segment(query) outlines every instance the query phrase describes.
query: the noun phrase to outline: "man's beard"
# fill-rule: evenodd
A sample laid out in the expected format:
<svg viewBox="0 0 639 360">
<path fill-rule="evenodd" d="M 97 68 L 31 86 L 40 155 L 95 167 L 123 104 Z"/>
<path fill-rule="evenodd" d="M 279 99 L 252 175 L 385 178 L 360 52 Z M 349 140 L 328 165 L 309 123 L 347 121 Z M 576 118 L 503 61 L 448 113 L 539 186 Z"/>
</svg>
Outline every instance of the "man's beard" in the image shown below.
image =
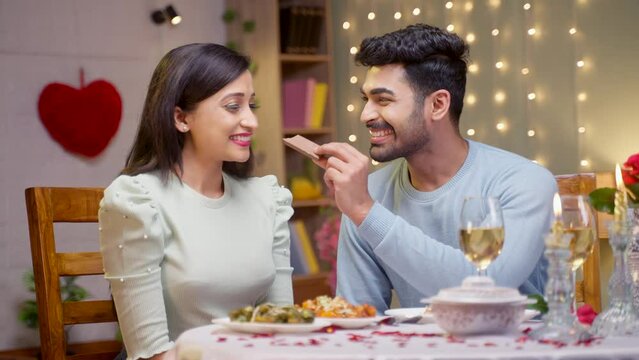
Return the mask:
<svg viewBox="0 0 639 360">
<path fill-rule="evenodd" d="M 430 135 L 423 125 L 423 113 L 422 106 L 415 106 L 415 108 L 406 121 L 406 126 L 403 127 L 401 143 L 385 144 L 381 145 L 371 144 L 369 151 L 371 158 L 379 162 L 386 162 L 394 160 L 401 157 L 407 158 L 420 150 L 430 142 Z M 399 135 L 392 129 L 396 141 Z"/>
</svg>

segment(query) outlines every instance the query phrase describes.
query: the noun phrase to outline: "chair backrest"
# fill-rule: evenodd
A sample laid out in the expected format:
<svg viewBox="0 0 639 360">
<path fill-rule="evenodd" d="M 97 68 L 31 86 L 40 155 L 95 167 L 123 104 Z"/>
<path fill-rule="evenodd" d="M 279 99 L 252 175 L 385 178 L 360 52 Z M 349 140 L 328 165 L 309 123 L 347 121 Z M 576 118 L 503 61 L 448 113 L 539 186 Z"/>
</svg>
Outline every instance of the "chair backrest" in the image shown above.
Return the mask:
<svg viewBox="0 0 639 360">
<path fill-rule="evenodd" d="M 601 312 L 601 295 L 600 272 L 600 250 L 599 241 L 595 241 L 592 253 L 586 260 L 582 267 L 582 280 L 576 282 L 575 294 L 577 303 L 583 302 L 591 305 L 596 312 Z M 587 195 L 597 187 L 597 175 L 594 173 L 583 173 L 579 174 L 574 174 L 558 175 L 555 177 L 557 182 L 560 195 Z M 595 215 L 597 226 L 598 239 L 601 235 L 601 225 L 599 219 L 599 215 L 595 210 Z"/>
<path fill-rule="evenodd" d="M 303 301 L 316 298 L 318 296 L 324 295 L 331 296 L 333 295 L 332 289 L 328 283 L 328 273 L 316 273 L 318 274 L 297 275 L 293 276 L 293 283 L 294 303 L 301 305 Z"/>
<path fill-rule="evenodd" d="M 34 187 L 25 190 L 31 250 L 34 274 L 42 359 L 79 359 L 88 358 L 95 359 L 108 358 L 113 359 L 117 353 L 110 349 L 104 354 L 93 353 L 88 355 L 77 354 L 72 356 L 67 355 L 64 329 L 64 325 L 93 323 L 116 322 L 117 319 L 113 300 L 101 300 L 70 302 L 63 302 L 60 291 L 60 277 L 67 276 L 104 275 L 101 253 L 97 252 L 60 253 L 56 251 L 54 231 L 54 223 L 97 223 L 98 219 L 99 202 L 103 196 L 103 188 L 70 188 Z"/>
</svg>

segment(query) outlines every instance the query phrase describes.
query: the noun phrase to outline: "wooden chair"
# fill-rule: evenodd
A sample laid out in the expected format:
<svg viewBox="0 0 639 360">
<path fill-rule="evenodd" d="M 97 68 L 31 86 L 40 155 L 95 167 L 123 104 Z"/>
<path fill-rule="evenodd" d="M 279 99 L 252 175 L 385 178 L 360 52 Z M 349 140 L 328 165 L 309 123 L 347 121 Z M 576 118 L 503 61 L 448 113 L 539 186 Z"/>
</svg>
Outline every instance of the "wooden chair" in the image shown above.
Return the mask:
<svg viewBox="0 0 639 360">
<path fill-rule="evenodd" d="M 113 359 L 119 352 L 122 346 L 118 341 L 104 341 L 66 346 L 64 331 L 64 325 L 112 322 L 117 321 L 113 300 L 100 300 L 73 302 L 62 302 L 60 290 L 60 277 L 65 276 L 103 275 L 102 258 L 100 252 L 57 253 L 54 232 L 54 223 L 83 223 L 92 222 L 97 223 L 99 203 L 103 195 L 103 189 L 95 188 L 70 188 L 36 187 L 25 190 L 31 250 L 34 273 L 42 359 Z"/>
<path fill-rule="evenodd" d="M 318 296 L 323 295 L 333 296 L 332 290 L 328 283 L 328 277 L 326 273 L 317 273 L 319 274 L 299 275 L 293 276 L 293 284 L 294 300 L 295 304 L 301 304 L 304 300 L 313 299 Z"/>
<path fill-rule="evenodd" d="M 586 303 L 591 305 L 596 312 L 600 313 L 602 308 L 601 299 L 600 266 L 600 250 L 599 241 L 595 241 L 592 253 L 583 264 L 582 269 L 582 280 L 576 282 L 575 296 L 577 303 Z M 587 195 L 593 190 L 601 185 L 597 185 L 597 175 L 593 173 L 583 173 L 579 174 L 574 174 L 558 175 L 555 177 L 557 182 L 560 195 Z M 602 234 L 602 225 L 600 221 L 600 214 L 595 211 L 595 216 L 597 224 L 597 230 L 598 240 Z"/>
</svg>

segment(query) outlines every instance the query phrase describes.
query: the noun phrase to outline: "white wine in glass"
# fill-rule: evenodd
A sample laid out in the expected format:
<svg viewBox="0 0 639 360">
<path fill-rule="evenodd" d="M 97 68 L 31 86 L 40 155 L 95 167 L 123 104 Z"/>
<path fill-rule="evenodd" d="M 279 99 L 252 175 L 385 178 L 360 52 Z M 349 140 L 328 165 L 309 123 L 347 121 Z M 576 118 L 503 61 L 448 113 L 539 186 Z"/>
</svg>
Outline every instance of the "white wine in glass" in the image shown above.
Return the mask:
<svg viewBox="0 0 639 360">
<path fill-rule="evenodd" d="M 570 261 L 572 265 L 572 271 L 576 271 L 584 262 L 591 253 L 594 247 L 596 236 L 594 213 L 590 205 L 586 195 L 561 195 L 562 213 L 562 220 L 565 233 L 574 235 L 570 243 L 571 256 Z"/>
<path fill-rule="evenodd" d="M 571 256 L 569 262 L 571 263 L 573 291 L 572 295 L 572 310 L 575 311 L 577 307 L 575 294 L 576 272 L 582 265 L 591 253 L 594 247 L 596 239 L 596 224 L 594 216 L 594 212 L 590 205 L 587 195 L 561 195 L 562 214 L 561 215 L 564 229 L 564 233 L 573 235 L 570 245 Z"/>
<path fill-rule="evenodd" d="M 593 229 L 589 227 L 580 227 L 576 228 L 569 228 L 565 229 L 565 233 L 573 235 L 570 245 L 571 257 L 569 260 L 572 266 L 572 271 L 578 270 L 583 264 L 587 258 L 593 251 L 595 241 L 595 237 Z"/>
<path fill-rule="evenodd" d="M 460 241 L 460 247 L 466 258 L 474 264 L 477 269 L 478 275 L 482 276 L 486 276 L 486 270 L 493 260 L 500 254 L 503 247 L 505 232 L 504 232 L 502 211 L 499 202 L 496 198 L 488 197 L 470 197 L 465 199 L 462 207 L 461 218 Z"/>
</svg>

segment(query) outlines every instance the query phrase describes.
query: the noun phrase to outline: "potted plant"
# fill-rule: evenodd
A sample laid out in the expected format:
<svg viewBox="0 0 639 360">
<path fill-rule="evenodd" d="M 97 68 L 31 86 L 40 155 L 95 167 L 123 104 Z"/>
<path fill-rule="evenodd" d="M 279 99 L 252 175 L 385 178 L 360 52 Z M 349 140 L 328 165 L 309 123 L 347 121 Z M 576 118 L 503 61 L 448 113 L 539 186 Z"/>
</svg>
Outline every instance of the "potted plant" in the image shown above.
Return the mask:
<svg viewBox="0 0 639 360">
<path fill-rule="evenodd" d="M 66 277 L 61 279 L 60 290 L 63 301 L 80 301 L 85 299 L 90 295 L 87 290 L 75 283 L 77 277 Z M 31 299 L 22 301 L 18 314 L 18 320 L 28 328 L 37 329 L 39 328 L 37 303 L 35 299 Z M 23 283 L 27 290 L 35 294 L 35 284 L 33 270 L 27 270 L 23 275 Z M 68 342 L 68 328 L 65 331 L 65 338 Z"/>
</svg>

